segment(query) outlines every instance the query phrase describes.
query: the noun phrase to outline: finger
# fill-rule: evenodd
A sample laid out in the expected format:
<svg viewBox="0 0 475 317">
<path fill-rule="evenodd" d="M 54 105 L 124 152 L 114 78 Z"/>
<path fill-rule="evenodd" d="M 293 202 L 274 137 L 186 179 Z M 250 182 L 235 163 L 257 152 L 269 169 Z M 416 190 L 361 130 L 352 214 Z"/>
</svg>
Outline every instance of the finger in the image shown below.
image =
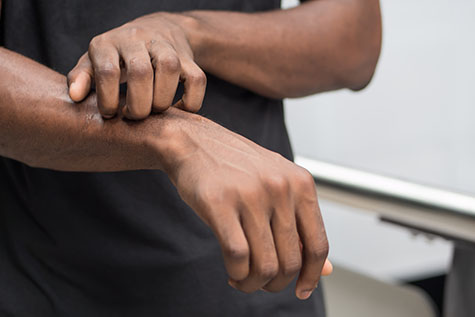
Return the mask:
<svg viewBox="0 0 475 317">
<path fill-rule="evenodd" d="M 172 105 L 180 79 L 181 68 L 181 64 L 175 50 L 171 46 L 160 44 L 150 47 L 149 52 L 152 60 L 152 64 L 155 70 L 154 86 L 153 91 L 153 98 L 152 109 L 156 112 L 162 112 L 169 108 Z"/>
<path fill-rule="evenodd" d="M 332 274 L 333 270 L 333 266 L 331 262 L 327 259 L 326 258 L 322 272 L 322 276 L 328 276 Z"/>
<path fill-rule="evenodd" d="M 323 222 L 317 200 L 313 179 L 310 175 L 306 181 L 305 190 L 301 191 L 300 199 L 297 203 L 297 226 L 299 234 L 303 247 L 303 261 L 296 288 L 296 294 L 299 299 L 306 299 L 310 297 L 313 291 L 317 286 L 319 280 L 328 254 L 328 243 Z"/>
<path fill-rule="evenodd" d="M 201 108 L 205 94 L 206 86 L 207 81 L 205 73 L 190 59 L 182 59 L 182 70 L 181 79 L 184 85 L 184 93 L 181 100 L 177 104 L 176 106 L 184 110 L 191 112 L 197 112 Z"/>
<path fill-rule="evenodd" d="M 321 274 L 323 276 L 328 276 L 332 274 L 333 272 L 333 266 L 330 260 L 327 258 L 325 261 Z M 302 244 L 299 238 L 300 251 L 302 252 L 303 248 Z"/>
<path fill-rule="evenodd" d="M 234 217 L 236 218 L 228 219 L 217 218 L 223 222 L 219 223 L 213 222 L 211 226 L 216 235 L 221 247 L 224 260 L 224 263 L 230 279 L 237 281 L 245 279 L 249 273 L 249 261 L 250 257 L 249 250 L 249 246 L 243 230 L 238 216 Z"/>
<path fill-rule="evenodd" d="M 94 78 L 96 86 L 98 108 L 103 117 L 108 118 L 115 116 L 118 110 L 119 102 L 120 63 L 117 48 L 110 44 L 103 41 L 92 39 L 89 49 L 89 55 L 94 71 Z"/>
<path fill-rule="evenodd" d="M 301 258 L 302 258 L 299 245 L 299 240 L 293 209 L 291 214 L 288 210 L 277 210 L 274 214 L 271 224 L 279 262 L 279 271 L 276 277 L 267 284 L 263 289 L 272 292 L 278 292 L 284 289 L 295 277 L 299 271 L 302 263 Z M 286 208 L 290 208 L 289 204 L 282 205 L 280 206 Z"/>
<path fill-rule="evenodd" d="M 231 281 L 231 285 L 240 290 L 247 293 L 251 293 L 261 289 L 271 280 L 277 275 L 279 266 L 271 229 L 269 221 L 261 217 L 259 220 L 259 215 L 248 208 L 246 214 L 242 218 L 243 228 L 249 244 L 251 257 L 249 274 L 244 280 L 238 281 Z M 254 204 L 252 209 L 259 208 L 259 204 Z"/>
<path fill-rule="evenodd" d="M 76 65 L 69 73 L 67 77 L 68 79 L 69 94 L 72 100 L 76 102 L 80 102 L 87 96 L 90 91 L 92 82 L 93 75 L 93 71 L 91 62 L 89 58 L 88 53 L 84 53 L 81 57 Z"/>
<path fill-rule="evenodd" d="M 149 54 L 144 45 L 135 46 L 132 46 L 121 48 L 120 52 L 125 64 L 127 76 L 127 88 L 126 105 L 123 110 L 124 115 L 128 118 L 134 120 L 140 120 L 145 118 L 150 114 L 152 106 L 154 73 Z"/>
</svg>

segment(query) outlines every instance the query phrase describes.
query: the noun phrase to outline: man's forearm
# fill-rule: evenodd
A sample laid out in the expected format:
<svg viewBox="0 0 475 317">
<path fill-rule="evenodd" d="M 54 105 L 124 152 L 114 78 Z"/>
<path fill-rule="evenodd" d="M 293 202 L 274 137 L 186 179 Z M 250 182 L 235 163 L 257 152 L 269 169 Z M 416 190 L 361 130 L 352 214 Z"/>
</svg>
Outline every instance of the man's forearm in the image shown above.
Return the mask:
<svg viewBox="0 0 475 317">
<path fill-rule="evenodd" d="M 95 94 L 90 95 L 83 103 L 74 103 L 69 99 L 65 77 L 44 66 L 16 53 L 0 47 L 0 72 L 2 80 L 0 82 L 0 155 L 21 161 L 32 166 L 58 170 L 81 171 L 109 171 L 147 169 L 163 169 L 164 157 L 160 154 L 171 149 L 173 138 L 167 131 L 170 126 L 176 124 L 179 116 L 186 115 L 175 108 L 161 115 L 153 116 L 143 122 L 133 123 L 125 121 L 120 118 L 104 121 L 97 110 Z"/>
<path fill-rule="evenodd" d="M 315 0 L 292 9 L 250 14 L 243 13 L 212 11 L 195 11 L 184 13 L 193 19 L 182 22 L 187 33 L 198 64 L 206 71 L 223 79 L 269 97 L 297 97 L 340 88 L 361 89 L 369 82 L 374 72 L 379 55 L 381 42 L 381 28 L 379 2 L 375 0 Z"/>
<path fill-rule="evenodd" d="M 19 160 L 32 166 L 69 171 L 113 171 L 143 169 L 161 169 L 165 171 L 183 199 L 215 233 L 223 251 L 224 262 L 230 278 L 230 285 L 247 293 L 262 289 L 275 292 L 283 289 L 298 275 L 296 294 L 301 299 L 308 299 L 317 284 L 321 274 L 328 274 L 332 268 L 326 260 L 328 253 L 328 243 L 318 205 L 313 178 L 308 172 L 283 157 L 256 144 L 203 117 L 171 107 L 160 115 L 153 115 L 140 122 L 125 121 L 121 116 L 105 121 L 99 116 L 95 95 L 90 96 L 83 102 L 75 104 L 68 98 L 65 78 L 51 70 L 13 52 L 0 48 L 0 155 Z"/>
</svg>

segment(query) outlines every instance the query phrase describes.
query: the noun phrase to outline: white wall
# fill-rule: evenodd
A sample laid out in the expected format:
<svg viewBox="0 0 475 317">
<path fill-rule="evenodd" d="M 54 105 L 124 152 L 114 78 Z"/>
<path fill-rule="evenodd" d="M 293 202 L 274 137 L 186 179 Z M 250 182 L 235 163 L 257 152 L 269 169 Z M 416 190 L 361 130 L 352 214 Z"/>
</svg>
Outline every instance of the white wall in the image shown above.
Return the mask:
<svg viewBox="0 0 475 317">
<path fill-rule="evenodd" d="M 378 68 L 372 83 L 366 90 L 358 93 L 339 91 L 286 102 L 287 123 L 295 153 L 453 190 L 475 193 L 475 1 L 463 0 L 454 1 L 442 0 L 382 0 L 384 32 L 383 50 Z M 429 243 L 422 238 L 413 239 L 408 231 L 387 225 L 381 225 L 373 218 L 355 213 L 323 201 L 325 217 L 332 247 L 331 257 L 337 262 L 368 274 L 385 279 L 399 278 L 414 274 L 430 273 L 446 269 L 450 256 L 450 245 L 442 240 Z M 294 1 L 283 1 L 288 4 Z"/>
</svg>

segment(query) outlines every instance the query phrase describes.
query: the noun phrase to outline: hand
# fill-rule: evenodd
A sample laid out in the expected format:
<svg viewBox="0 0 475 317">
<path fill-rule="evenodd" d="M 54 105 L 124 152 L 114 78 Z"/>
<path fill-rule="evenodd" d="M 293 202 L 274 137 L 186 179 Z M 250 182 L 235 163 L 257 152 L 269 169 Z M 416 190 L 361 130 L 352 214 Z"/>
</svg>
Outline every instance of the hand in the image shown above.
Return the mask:
<svg viewBox="0 0 475 317">
<path fill-rule="evenodd" d="M 307 299 L 316 286 L 322 273 L 327 274 L 331 273 L 331 265 L 328 261 L 324 267 L 328 252 L 328 243 L 319 207 L 313 178 L 307 171 L 278 154 L 263 148 L 247 139 L 197 115 L 188 114 L 183 124 L 175 124 L 173 135 L 182 137 L 174 150 L 166 171 L 176 186 L 182 198 L 214 232 L 221 246 L 225 264 L 232 286 L 247 293 L 262 289 L 273 292 L 282 290 L 299 274 L 295 294 L 301 299 Z"/>
<path fill-rule="evenodd" d="M 119 101 L 119 83 L 127 82 L 127 92 L 126 105 L 122 111 L 127 118 L 137 120 L 146 118 L 151 112 L 162 112 L 172 105 L 179 81 L 184 82 L 184 94 L 176 106 L 193 113 L 200 109 L 205 94 L 206 82 L 206 75 L 194 61 L 193 54 L 183 29 L 175 22 L 179 15 L 166 13 L 157 13 L 139 18 L 93 38 L 90 43 L 88 52 L 83 55 L 68 76 L 69 93 L 72 100 L 79 102 L 87 96 L 91 88 L 92 82 L 96 85 L 98 100 L 98 108 L 104 118 L 111 118 L 117 114 Z"/>
</svg>

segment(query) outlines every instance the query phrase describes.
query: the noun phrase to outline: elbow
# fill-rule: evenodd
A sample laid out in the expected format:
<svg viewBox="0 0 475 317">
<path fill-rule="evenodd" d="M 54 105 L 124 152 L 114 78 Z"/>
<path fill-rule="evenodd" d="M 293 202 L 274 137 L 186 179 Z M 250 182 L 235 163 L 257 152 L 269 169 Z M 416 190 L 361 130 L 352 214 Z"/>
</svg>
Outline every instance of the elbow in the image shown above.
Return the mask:
<svg viewBox="0 0 475 317">
<path fill-rule="evenodd" d="M 382 41 L 382 25 L 379 1 L 373 1 L 374 5 L 367 8 L 360 17 L 362 21 L 359 34 L 353 42 L 353 51 L 354 53 L 350 69 L 346 76 L 346 87 L 354 91 L 359 91 L 368 86 L 372 79 L 376 70 L 381 51 Z"/>
<path fill-rule="evenodd" d="M 377 64 L 379 57 L 379 50 L 377 55 L 375 52 L 376 57 L 367 58 L 363 61 L 354 69 L 352 73 L 349 77 L 347 81 L 346 87 L 354 91 L 360 91 L 366 88 L 371 82 L 373 77 L 376 70 Z"/>
<path fill-rule="evenodd" d="M 332 24 L 334 33 L 327 37 L 323 45 L 313 45 L 314 49 L 306 50 L 301 59 L 309 61 L 303 68 L 295 69 L 286 69 L 285 76 L 279 75 L 269 76 L 269 73 L 264 73 L 254 79 L 252 90 L 261 95 L 272 99 L 295 98 L 307 96 L 317 93 L 347 88 L 356 91 L 360 91 L 369 85 L 375 73 L 380 55 L 382 43 L 382 24 L 379 0 L 369 0 L 365 1 L 353 0 L 351 5 L 344 5 L 342 10 L 346 13 L 347 23 L 340 22 Z"/>
</svg>

